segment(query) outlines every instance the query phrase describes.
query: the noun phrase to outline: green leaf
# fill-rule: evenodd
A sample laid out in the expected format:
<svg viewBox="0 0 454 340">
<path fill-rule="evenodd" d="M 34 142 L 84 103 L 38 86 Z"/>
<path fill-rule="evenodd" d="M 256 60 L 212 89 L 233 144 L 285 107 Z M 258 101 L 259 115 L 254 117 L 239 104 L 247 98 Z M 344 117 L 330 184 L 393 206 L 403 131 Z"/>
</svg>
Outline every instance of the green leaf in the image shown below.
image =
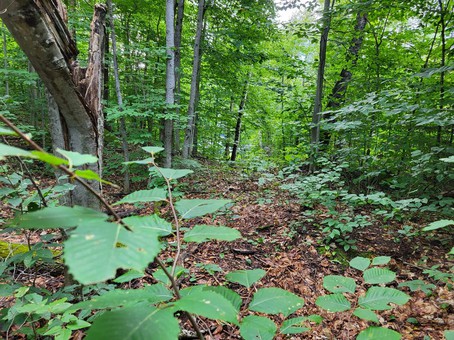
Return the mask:
<svg viewBox="0 0 454 340">
<path fill-rule="evenodd" d="M 349 310 L 351 306 L 350 302 L 340 293 L 335 293 L 337 294 L 332 294 L 318 297 L 316 300 L 316 305 L 330 312 L 341 312 Z"/>
<path fill-rule="evenodd" d="M 153 214 L 155 215 L 143 216 L 132 216 L 122 219 L 132 230 L 143 229 L 150 229 L 150 231 L 154 231 L 160 236 L 166 236 L 172 233 L 172 224 L 163 219 L 158 216 L 159 215 Z"/>
<path fill-rule="evenodd" d="M 65 262 L 69 268 L 69 272 L 73 274 L 75 279 L 82 284 L 87 284 L 105 281 L 114 277 L 118 268 L 129 269 L 135 269 L 139 271 L 143 271 L 149 263 L 153 261 L 155 257 L 160 251 L 160 243 L 158 239 L 158 234 L 155 230 L 143 228 L 136 228 L 132 233 L 119 224 L 104 222 L 90 223 L 84 222 L 71 235 L 69 239 L 65 242 L 64 255 Z"/>
<path fill-rule="evenodd" d="M 6 159 L 5 158 L 5 156 L 12 156 L 25 157 L 29 157 L 33 158 L 34 157 L 32 153 L 28 151 L 15 147 L 0 143 L 0 160 Z"/>
<path fill-rule="evenodd" d="M 131 161 L 121 163 L 127 165 L 132 164 L 150 164 L 154 162 L 154 158 L 146 158 L 146 159 Z"/>
<path fill-rule="evenodd" d="M 209 291 L 213 291 L 221 295 L 231 302 L 235 309 L 239 312 L 240 308 L 241 308 L 242 300 L 240 295 L 234 291 L 226 287 L 222 286 L 206 286 L 203 290 Z"/>
<path fill-rule="evenodd" d="M 145 275 L 144 272 L 139 271 L 135 270 L 129 270 L 129 271 L 113 280 L 113 282 L 118 283 L 122 283 L 129 282 L 135 279 L 143 277 Z"/>
<path fill-rule="evenodd" d="M 369 259 L 362 257 L 355 257 L 349 262 L 350 266 L 361 271 L 363 271 L 368 268 L 371 262 Z"/>
<path fill-rule="evenodd" d="M 391 259 L 391 257 L 387 256 L 378 256 L 380 257 L 375 257 L 372 261 L 372 265 L 385 265 L 389 263 Z"/>
<path fill-rule="evenodd" d="M 175 204 L 175 207 L 183 219 L 188 219 L 201 216 L 212 213 L 222 208 L 227 204 L 231 202 L 230 200 L 202 199 L 182 199 Z"/>
<path fill-rule="evenodd" d="M 396 277 L 396 273 L 388 269 L 384 268 L 379 268 L 376 267 L 365 270 L 363 274 L 363 277 L 366 283 L 373 284 L 378 284 L 392 282 Z"/>
<path fill-rule="evenodd" d="M 440 160 L 447 163 L 454 163 L 454 155 L 452 156 L 450 156 L 446 158 L 441 158 Z"/>
<path fill-rule="evenodd" d="M 55 165 L 56 166 L 64 164 L 65 165 L 69 164 L 69 163 L 66 159 L 60 158 L 51 154 L 46 152 L 37 151 L 33 151 L 31 152 L 35 157 L 35 158 L 51 165 Z"/>
<path fill-rule="evenodd" d="M 369 309 L 356 308 L 352 315 L 354 315 L 360 318 L 365 320 L 370 321 L 377 323 L 379 323 L 379 321 L 378 317 L 374 312 Z"/>
<path fill-rule="evenodd" d="M 440 220 L 431 223 L 427 226 L 422 229 L 424 231 L 429 231 L 447 227 L 447 226 L 454 225 L 454 220 Z"/>
<path fill-rule="evenodd" d="M 150 304 L 164 302 L 171 300 L 173 296 L 172 292 L 161 283 L 160 283 L 145 287 L 144 288 L 123 290 L 124 289 L 116 289 L 99 296 L 94 296 L 89 300 L 77 303 L 68 309 L 68 311 L 73 312 L 82 309 L 109 309 L 124 306 L 132 305 L 143 302 L 147 302 Z"/>
<path fill-rule="evenodd" d="M 161 282 L 168 286 L 171 284 L 170 280 L 162 268 L 158 268 L 152 275 L 156 280 Z M 185 268 L 181 266 L 177 266 L 175 267 L 174 278 L 178 278 L 183 275 L 188 273 L 189 271 Z M 166 268 L 169 273 L 172 271 L 172 267 L 167 267 L 169 268 Z"/>
<path fill-rule="evenodd" d="M 249 307 L 250 310 L 260 312 L 271 314 L 277 314 L 281 313 L 285 316 L 287 316 L 304 306 L 304 300 L 296 295 L 288 291 L 278 288 L 270 287 L 272 288 L 263 288 L 257 291 L 254 295 Z"/>
<path fill-rule="evenodd" d="M 174 303 L 175 309 L 185 311 L 206 317 L 210 319 L 226 321 L 234 324 L 238 324 L 237 317 L 238 312 L 230 301 L 220 294 L 212 291 L 196 291 L 184 296 L 182 294 L 182 298 Z"/>
<path fill-rule="evenodd" d="M 71 168 L 74 166 L 78 166 L 91 163 L 96 163 L 98 160 L 98 158 L 94 156 L 87 154 L 81 154 L 77 152 L 69 151 L 58 148 L 56 151 L 61 154 L 66 158 L 68 159 L 69 163 L 69 167 Z"/>
<path fill-rule="evenodd" d="M 226 275 L 226 279 L 231 282 L 235 282 L 240 284 L 248 288 L 250 287 L 256 282 L 262 278 L 266 275 L 266 271 L 265 271 L 261 269 L 255 269 L 253 270 L 241 270 L 233 271 L 229 273 Z"/>
<path fill-rule="evenodd" d="M 70 207 L 60 206 L 58 207 L 47 207 L 37 211 L 21 215 L 12 221 L 12 224 L 17 224 L 19 227 L 27 229 L 41 229 L 64 228 L 74 227 L 82 223 L 87 223 L 93 221 L 97 221 L 101 222 L 107 220 L 108 216 L 104 213 L 87 208 L 78 206 Z"/>
<path fill-rule="evenodd" d="M 142 147 L 143 150 L 147 152 L 152 154 L 153 155 L 160 152 L 164 151 L 164 149 L 163 147 L 159 147 L 145 146 L 147 147 Z"/>
<path fill-rule="evenodd" d="M 97 173 L 89 169 L 84 169 L 86 170 L 76 170 L 75 169 L 74 174 L 81 178 L 89 180 L 94 180 L 103 183 L 111 185 L 115 185 L 112 183 L 102 179 Z"/>
<path fill-rule="evenodd" d="M 166 189 L 162 188 L 155 188 L 151 190 L 142 190 L 136 191 L 126 196 L 122 199 L 113 204 L 116 205 L 126 203 L 146 202 L 150 202 L 165 201 L 166 199 L 167 193 Z"/>
<path fill-rule="evenodd" d="M 184 169 L 180 169 L 160 168 L 151 168 L 151 170 L 155 171 L 158 175 L 163 176 L 169 180 L 182 178 L 183 177 L 189 174 L 193 173 L 193 171 L 192 170 Z"/>
<path fill-rule="evenodd" d="M 328 275 L 323 278 L 323 284 L 324 288 L 333 293 L 341 293 L 345 292 L 354 293 L 356 288 L 356 284 L 354 279 L 342 276 L 336 275 Z"/>
<path fill-rule="evenodd" d="M 232 241 L 236 239 L 241 238 L 241 233 L 237 230 L 229 227 L 221 226 L 196 225 L 190 230 L 185 233 L 184 238 L 185 242 L 195 242 L 199 243 L 208 241 L 209 240 Z"/>
<path fill-rule="evenodd" d="M 308 320 L 308 318 L 306 317 L 297 317 L 291 319 L 285 320 L 280 328 L 280 333 L 283 334 L 299 334 L 307 331 L 311 329 L 307 327 L 302 323 Z"/>
<path fill-rule="evenodd" d="M 107 312 L 96 318 L 92 325 L 87 332 L 86 340 L 97 340 L 101 339 L 118 340 L 140 340 L 144 339 L 157 340 L 177 340 L 180 330 L 178 321 L 173 315 L 172 310 L 167 309 L 161 310 L 147 304 L 142 304 L 110 312 Z"/>
<path fill-rule="evenodd" d="M 18 135 L 14 131 L 8 128 L 0 127 L 0 135 L 8 135 L 13 136 Z"/>
<path fill-rule="evenodd" d="M 446 340 L 454 340 L 454 330 L 445 330 L 447 331 L 443 331 L 445 332 L 443 333 Z"/>
<path fill-rule="evenodd" d="M 385 340 L 383 339 L 390 340 L 397 340 L 401 339 L 401 335 L 397 332 L 393 330 L 381 327 L 370 327 L 360 332 L 356 339 L 357 340 Z"/>
<path fill-rule="evenodd" d="M 433 284 L 430 284 L 425 282 L 421 280 L 413 280 L 411 281 L 410 281 L 399 283 L 398 287 L 409 287 L 412 292 L 419 290 L 423 291 L 425 294 L 429 294 L 437 287 Z"/>
<path fill-rule="evenodd" d="M 277 328 L 276 324 L 271 320 L 265 317 L 261 316 L 251 315 L 244 317 L 240 325 L 240 334 L 244 340 L 272 340 L 276 334 Z"/>
<path fill-rule="evenodd" d="M 387 310 L 392 308 L 388 303 L 394 303 L 400 305 L 407 303 L 410 298 L 407 294 L 393 288 L 383 287 L 371 287 L 366 293 L 366 295 L 359 298 L 359 303 L 360 307 L 367 309 L 376 310 Z"/>
</svg>

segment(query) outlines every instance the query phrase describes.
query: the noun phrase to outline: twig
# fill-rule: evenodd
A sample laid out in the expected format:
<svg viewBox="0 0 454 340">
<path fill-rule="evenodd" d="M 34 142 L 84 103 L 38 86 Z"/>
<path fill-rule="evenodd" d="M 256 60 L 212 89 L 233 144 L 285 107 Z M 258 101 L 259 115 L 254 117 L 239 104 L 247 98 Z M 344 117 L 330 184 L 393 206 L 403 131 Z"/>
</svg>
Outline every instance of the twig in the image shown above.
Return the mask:
<svg viewBox="0 0 454 340">
<path fill-rule="evenodd" d="M 70 178 L 73 178 L 86 188 L 90 192 L 103 204 L 115 219 L 115 221 L 125 227 L 129 231 L 133 231 L 121 218 L 114 210 L 105 199 L 83 180 L 70 170 L 62 165 L 58 165 L 57 168 L 70 176 Z M 0 120 L 8 126 L 24 140 L 36 150 L 42 152 L 46 152 L 21 131 L 10 121 L 2 115 L 0 115 Z M 170 281 L 174 292 L 177 299 L 182 299 L 177 285 L 173 275 L 174 268 L 171 275 L 169 272 L 163 262 L 156 256 L 155 261 L 164 272 Z M 180 248 L 179 227 L 179 223 L 174 206 L 173 205 L 170 185 L 170 181 L 165 177 L 169 193 L 169 199 L 176 225 L 178 250 Z M 185 312 L 189 320 L 200 340 L 204 340 L 204 337 L 193 315 L 188 312 Z M 154 166 L 159 169 L 153 161 Z M 177 253 L 178 257 L 179 253 Z"/>
</svg>

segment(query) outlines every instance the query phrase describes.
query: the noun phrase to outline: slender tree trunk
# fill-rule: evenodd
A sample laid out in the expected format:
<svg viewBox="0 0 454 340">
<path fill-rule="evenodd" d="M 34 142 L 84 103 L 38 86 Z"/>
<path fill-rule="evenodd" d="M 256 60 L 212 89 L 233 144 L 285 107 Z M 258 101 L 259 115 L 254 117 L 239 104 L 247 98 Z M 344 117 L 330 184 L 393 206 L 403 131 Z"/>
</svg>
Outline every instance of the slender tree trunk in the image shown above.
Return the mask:
<svg viewBox="0 0 454 340">
<path fill-rule="evenodd" d="M 120 112 L 123 111 L 123 102 L 120 84 L 119 71 L 117 57 L 117 49 L 115 29 L 114 23 L 113 10 L 112 0 L 107 0 L 108 12 L 109 20 L 109 24 L 111 32 L 112 50 L 112 55 L 113 67 L 115 83 L 115 88 L 117 99 L 118 109 Z M 121 115 L 120 120 L 120 132 L 122 143 L 122 147 L 124 159 L 125 162 L 129 162 L 129 146 L 128 144 L 125 117 Z M 125 193 L 130 193 L 130 180 L 129 167 L 125 164 L 124 173 L 124 182 L 123 189 Z"/>
<path fill-rule="evenodd" d="M 239 106 L 236 125 L 235 129 L 234 144 L 233 142 L 232 152 L 230 160 L 235 161 L 237 157 L 237 155 L 240 139 L 241 129 L 242 119 L 247 99 L 248 91 L 248 86 L 249 80 L 246 80 L 243 90 L 241 101 Z M 251 76 L 249 75 L 248 79 Z"/>
<path fill-rule="evenodd" d="M 101 97 L 102 87 L 102 68 L 105 33 L 104 29 L 105 7 L 101 5 L 96 5 L 91 28 L 91 34 L 89 60 L 87 69 L 80 68 L 76 62 L 77 50 L 65 23 L 62 3 L 58 0 L 52 2 L 41 0 L 16 0 L 8 4 L 8 8 L 0 8 L 0 16 L 16 41 L 28 57 L 36 71 L 51 94 L 58 109 L 62 127 L 57 132 L 61 135 L 67 149 L 81 153 L 94 155 L 98 157 L 98 162 L 87 166 L 91 170 L 101 174 L 102 166 L 103 128 Z M 69 195 L 69 204 L 75 204 L 100 209 L 99 201 L 84 188 L 77 184 L 75 189 Z M 101 186 L 97 181 L 90 184 L 94 190 L 101 191 Z M 57 138 L 54 134 L 53 141 Z"/>
<path fill-rule="evenodd" d="M 3 65 L 5 70 L 8 70 L 8 64 L 7 45 L 7 38 L 6 33 L 3 29 L 2 35 L 3 39 L 3 54 L 4 60 Z M 8 75 L 6 75 L 4 79 L 5 79 L 5 96 L 9 96 L 9 84 Z"/>
<path fill-rule="evenodd" d="M 175 28 L 175 116 L 179 118 L 180 116 L 181 85 L 181 46 L 183 25 L 184 11 L 184 6 L 185 0 L 177 0 L 176 4 L 177 8 L 177 14 Z M 178 154 L 180 151 L 180 125 L 179 121 L 174 122 L 174 153 Z"/>
<path fill-rule="evenodd" d="M 199 83 L 199 78 L 201 59 L 201 45 L 203 33 L 205 9 L 206 11 L 205 0 L 199 0 L 198 5 L 198 13 L 197 26 L 194 46 L 193 67 L 191 81 L 190 97 L 189 100 L 187 119 L 187 124 L 182 154 L 183 159 L 190 157 L 191 149 L 193 145 L 194 137 L 195 123 L 196 119 L 195 114 Z"/>
<path fill-rule="evenodd" d="M 363 41 L 363 34 L 367 21 L 367 13 L 357 13 L 357 22 L 354 30 L 357 32 L 357 36 L 352 39 L 346 58 L 347 65 L 340 71 L 340 79 L 336 83 L 328 100 L 327 108 L 338 108 L 343 103 L 348 86 L 352 78 L 352 71 L 348 68 L 353 67 L 357 64 L 359 54 Z M 326 130 L 319 139 L 323 144 L 328 145 L 330 140 L 331 134 Z M 326 120 L 333 118 L 329 113 L 325 117 Z"/>
<path fill-rule="evenodd" d="M 444 8 L 442 0 L 438 0 L 440 13 L 441 33 L 440 31 L 442 43 L 441 48 L 442 48 L 441 53 L 441 62 L 440 67 L 444 67 L 446 62 L 446 30 L 445 13 L 446 9 Z M 445 85 L 445 71 L 440 72 L 440 85 L 439 106 L 440 110 L 444 110 Z M 442 142 L 442 127 L 438 125 L 437 134 L 437 145 L 440 146 Z"/>
<path fill-rule="evenodd" d="M 322 110 L 322 104 L 324 81 L 324 77 L 326 58 L 327 44 L 331 20 L 331 15 L 330 13 L 334 5 L 334 0 L 332 5 L 330 0 L 325 0 L 323 12 L 323 29 L 320 41 L 319 54 L 319 62 L 317 75 L 316 92 L 314 107 L 312 118 L 311 137 L 311 170 L 314 170 L 316 160 L 318 151 L 318 145 L 320 141 L 320 113 Z"/>
<path fill-rule="evenodd" d="M 172 116 L 173 116 L 175 100 L 175 28 L 174 24 L 175 14 L 175 9 L 174 0 L 166 0 L 166 51 L 167 55 L 166 68 L 166 118 L 164 124 L 164 136 L 165 162 L 164 166 L 170 169 L 172 160 L 172 143 L 173 121 Z"/>
</svg>

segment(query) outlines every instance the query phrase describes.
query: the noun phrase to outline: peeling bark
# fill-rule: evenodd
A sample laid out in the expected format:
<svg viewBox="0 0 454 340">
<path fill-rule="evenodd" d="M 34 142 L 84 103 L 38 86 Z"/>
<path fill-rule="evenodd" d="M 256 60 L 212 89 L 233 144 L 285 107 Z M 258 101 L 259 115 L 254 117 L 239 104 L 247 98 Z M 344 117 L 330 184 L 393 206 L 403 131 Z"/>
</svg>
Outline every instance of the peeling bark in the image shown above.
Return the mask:
<svg viewBox="0 0 454 340">
<path fill-rule="evenodd" d="M 61 133 L 69 150 L 97 156 L 100 162 L 86 167 L 100 174 L 102 167 L 103 127 L 101 93 L 103 80 L 102 73 L 102 63 L 104 56 L 104 46 L 105 32 L 104 23 L 106 11 L 105 7 L 101 5 L 96 5 L 92 25 L 88 69 L 79 68 L 76 58 L 78 51 L 66 25 L 63 5 L 60 0 L 15 0 L 6 7 L 3 1 L 0 2 L 0 17 L 30 61 L 50 93 L 58 108 L 62 123 Z M 100 209 L 99 202 L 82 187 L 78 186 L 70 195 L 70 203 Z M 98 191 L 102 190 L 100 184 L 96 182 L 91 186 Z M 61 140 L 61 136 L 53 135 L 54 140 Z"/>
</svg>

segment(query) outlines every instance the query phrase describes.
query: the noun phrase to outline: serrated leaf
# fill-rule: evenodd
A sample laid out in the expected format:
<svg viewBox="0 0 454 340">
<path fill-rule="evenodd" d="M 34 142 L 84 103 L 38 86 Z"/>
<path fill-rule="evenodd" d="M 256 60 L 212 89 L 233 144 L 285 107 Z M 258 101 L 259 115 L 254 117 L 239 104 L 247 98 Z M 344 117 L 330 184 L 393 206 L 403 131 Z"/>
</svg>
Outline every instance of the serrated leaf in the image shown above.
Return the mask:
<svg viewBox="0 0 454 340">
<path fill-rule="evenodd" d="M 407 303 L 410 298 L 407 294 L 393 288 L 383 287 L 371 287 L 366 293 L 366 295 L 359 298 L 359 303 L 360 307 L 367 309 L 376 310 L 387 310 L 392 308 L 388 303 L 394 303 L 400 305 Z"/>
<path fill-rule="evenodd" d="M 365 309 L 357 307 L 353 313 L 353 315 L 365 320 L 370 321 L 377 323 L 379 323 L 379 321 L 378 317 L 374 312 L 369 309 Z"/>
<path fill-rule="evenodd" d="M 351 305 L 349 301 L 340 293 L 326 295 L 318 297 L 316 301 L 316 305 L 330 312 L 342 312 L 350 309 Z"/>
<path fill-rule="evenodd" d="M 195 242 L 199 243 L 204 242 L 211 240 L 228 241 L 232 241 L 236 239 L 241 238 L 241 234 L 238 230 L 228 227 L 220 226 L 196 225 L 190 230 L 185 233 L 184 238 L 185 242 Z"/>
<path fill-rule="evenodd" d="M 221 295 L 231 302 L 235 309 L 239 312 L 240 308 L 241 308 L 242 300 L 240 295 L 234 291 L 226 287 L 222 286 L 206 286 L 203 290 L 213 291 Z"/>
<path fill-rule="evenodd" d="M 85 223 L 93 221 L 104 221 L 108 219 L 108 216 L 104 213 L 87 208 L 78 206 L 70 207 L 61 206 L 57 207 L 47 207 L 37 211 L 21 215 L 12 221 L 12 224 L 17 224 L 19 227 L 27 229 L 41 229 L 64 228 L 74 227 L 82 223 Z"/>
<path fill-rule="evenodd" d="M 86 154 L 81 154 L 77 152 L 70 151 L 64 150 L 57 148 L 57 152 L 64 156 L 68 160 L 70 168 L 74 166 L 78 166 L 91 163 L 96 163 L 98 160 L 98 158 L 92 155 Z"/>
<path fill-rule="evenodd" d="M 160 168 L 151 168 L 150 170 L 154 171 L 155 172 L 159 175 L 164 177 L 170 180 L 177 179 L 181 178 L 189 174 L 193 173 L 193 171 L 188 169 L 180 169 Z"/>
<path fill-rule="evenodd" d="M 106 184 L 116 187 L 116 185 L 108 181 L 104 180 L 94 171 L 89 169 L 84 169 L 86 170 L 76 170 L 75 169 L 74 174 L 81 178 L 89 180 L 93 180 Z"/>
<path fill-rule="evenodd" d="M 68 309 L 68 311 L 73 312 L 82 309 L 109 309 L 118 307 L 131 305 L 143 302 L 147 302 L 151 304 L 156 303 L 169 301 L 173 298 L 173 294 L 164 284 L 159 283 L 154 285 L 143 287 L 145 288 L 122 290 L 124 289 L 116 289 L 99 296 L 94 296 L 89 300 L 77 303 Z"/>
<path fill-rule="evenodd" d="M 354 293 L 356 289 L 356 284 L 354 279 L 347 277 L 336 275 L 328 275 L 323 278 L 323 287 L 329 291 L 333 293 L 341 293 L 345 292 Z"/>
<path fill-rule="evenodd" d="M 368 268 L 371 262 L 369 259 L 362 257 L 355 257 L 349 262 L 350 266 L 361 271 L 363 271 Z"/>
<path fill-rule="evenodd" d="M 308 320 L 308 318 L 306 317 L 297 317 L 291 319 L 285 320 L 282 324 L 280 328 L 280 333 L 283 334 L 299 334 L 307 331 L 311 329 L 307 327 L 302 323 Z"/>
<path fill-rule="evenodd" d="M 372 265 L 384 265 L 388 264 L 391 260 L 391 257 L 387 256 L 378 256 L 380 257 L 375 257 L 372 261 Z"/>
<path fill-rule="evenodd" d="M 126 196 L 119 201 L 115 202 L 114 205 L 117 205 L 126 203 L 149 202 L 165 201 L 167 197 L 167 193 L 166 189 L 162 188 L 155 188 L 151 190 L 142 190 L 136 191 Z"/>
<path fill-rule="evenodd" d="M 240 284 L 248 288 L 250 287 L 256 282 L 262 278 L 266 275 L 266 271 L 265 271 L 261 269 L 255 269 L 253 270 L 239 270 L 233 271 L 229 273 L 226 275 L 226 279 L 231 282 L 235 282 Z"/>
<path fill-rule="evenodd" d="M 123 219 L 126 225 L 128 225 L 132 230 L 141 229 L 149 229 L 156 232 L 158 236 L 166 236 L 172 233 L 172 224 L 163 219 L 158 216 L 159 215 L 153 214 L 155 215 L 143 216 L 131 216 Z"/>
<path fill-rule="evenodd" d="M 182 199 L 175 204 L 175 207 L 183 219 L 187 219 L 201 216 L 215 212 L 231 202 L 231 200 L 202 199 Z"/>
<path fill-rule="evenodd" d="M 390 340 L 397 340 L 401 339 L 401 335 L 397 332 L 393 330 L 381 327 L 370 327 L 360 332 L 356 339 L 357 340 L 385 340 L 383 339 Z"/>
<path fill-rule="evenodd" d="M 66 159 L 60 158 L 56 156 L 49 153 L 38 151 L 33 151 L 31 152 L 35 157 L 35 158 L 49 164 L 57 166 L 60 165 L 64 164 L 65 165 L 69 164 L 69 163 Z"/>
<path fill-rule="evenodd" d="M 206 317 L 210 319 L 230 322 L 234 324 L 238 324 L 237 317 L 238 312 L 230 301 L 220 294 L 212 291 L 196 291 L 182 297 L 182 298 L 174 303 L 175 309 L 185 311 Z"/>
<path fill-rule="evenodd" d="M 431 223 L 427 226 L 422 229 L 424 231 L 430 231 L 438 229 L 448 227 L 446 226 L 454 225 L 454 220 L 439 220 Z"/>
<path fill-rule="evenodd" d="M 9 156 L 28 157 L 34 157 L 32 153 L 28 151 L 15 147 L 0 143 L 0 159 L 4 159 L 4 157 Z"/>
<path fill-rule="evenodd" d="M 159 147 L 145 146 L 147 147 L 142 147 L 143 150 L 147 152 L 152 154 L 153 155 L 160 152 L 164 151 L 164 149 L 163 147 Z"/>
<path fill-rule="evenodd" d="M 436 287 L 434 284 L 427 283 L 421 280 L 414 280 L 410 281 L 399 283 L 398 287 L 409 287 L 412 292 L 415 291 L 420 290 L 427 294 L 431 293 Z"/>
<path fill-rule="evenodd" d="M 304 306 L 304 300 L 298 296 L 288 291 L 278 288 L 270 287 L 272 288 L 263 288 L 257 291 L 254 295 L 249 307 L 250 310 L 260 312 L 271 314 L 277 314 L 281 313 L 285 316 L 287 316 Z"/>
<path fill-rule="evenodd" d="M 379 268 L 376 267 L 365 270 L 363 274 L 363 277 L 366 283 L 372 284 L 376 284 L 387 283 L 392 282 L 396 277 L 396 273 L 388 269 L 384 268 Z"/>
<path fill-rule="evenodd" d="M 240 334 L 244 340 L 272 340 L 276 334 L 277 328 L 276 324 L 271 320 L 265 317 L 261 316 L 251 315 L 244 317 L 240 325 Z"/>
<path fill-rule="evenodd" d="M 171 310 L 161 310 L 148 304 L 135 305 L 131 307 L 105 313 L 96 318 L 92 325 L 87 332 L 86 340 L 96 340 L 100 339 L 119 340 L 131 339 L 170 340 L 177 340 L 180 332 L 178 320 L 174 317 Z"/>
<path fill-rule="evenodd" d="M 89 223 L 85 222 L 72 232 L 70 238 L 65 242 L 64 255 L 65 262 L 69 268 L 69 272 L 74 275 L 74 278 L 82 284 L 87 284 L 101 282 L 110 279 L 114 277 L 117 269 L 121 268 L 126 269 L 135 269 L 139 271 L 143 271 L 149 263 L 153 261 L 155 257 L 160 251 L 160 243 L 158 239 L 158 233 L 154 230 L 142 228 L 137 228 L 132 232 L 127 230 L 122 226 L 118 224 L 106 222 Z"/>
</svg>

